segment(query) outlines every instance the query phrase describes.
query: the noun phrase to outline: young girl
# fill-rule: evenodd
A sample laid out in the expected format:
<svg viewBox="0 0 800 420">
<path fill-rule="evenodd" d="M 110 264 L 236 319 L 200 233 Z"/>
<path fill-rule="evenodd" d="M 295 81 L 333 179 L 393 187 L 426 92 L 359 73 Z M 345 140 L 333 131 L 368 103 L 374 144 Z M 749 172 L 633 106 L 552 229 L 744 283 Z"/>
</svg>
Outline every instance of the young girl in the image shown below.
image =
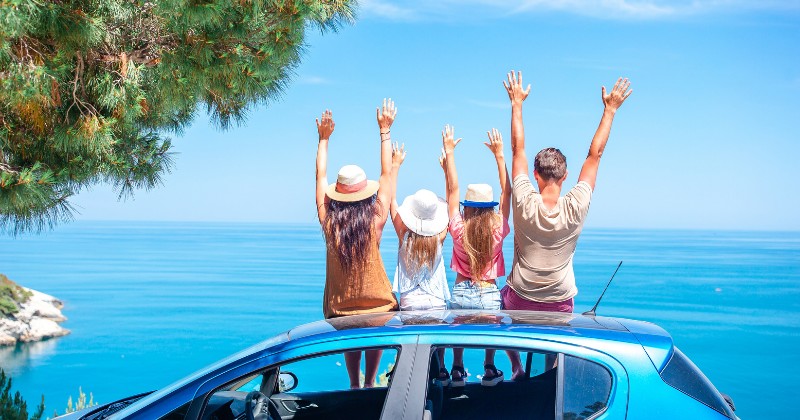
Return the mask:
<svg viewBox="0 0 800 420">
<path fill-rule="evenodd" d="M 379 182 L 367 180 L 364 171 L 356 165 L 347 165 L 340 169 L 336 183 L 328 185 L 326 175 L 328 142 L 334 128 L 331 111 L 325 111 L 317 122 L 319 137 L 316 168 L 317 175 L 316 204 L 327 248 L 326 269 L 326 280 L 323 302 L 323 310 L 325 318 L 366 313 L 384 312 L 396 310 L 397 304 L 384 268 L 379 249 L 381 234 L 388 217 L 391 194 L 391 144 L 389 131 L 397 112 L 393 102 L 384 100 L 383 107 L 379 109 L 377 117 L 381 140 L 381 174 Z M 360 388 L 359 378 L 361 359 L 361 351 L 345 353 L 345 360 L 351 388 Z M 381 350 L 366 351 L 365 388 L 373 387 L 381 355 Z"/>
<path fill-rule="evenodd" d="M 506 275 L 502 247 L 503 240 L 510 232 L 508 221 L 510 211 L 511 187 L 504 159 L 502 137 L 497 129 L 488 132 L 489 142 L 485 143 L 493 154 L 497 164 L 502 191 L 499 203 L 494 201 L 491 185 L 483 184 L 469 184 L 462 204 L 464 208 L 462 215 L 459 205 L 459 188 L 454 156 L 454 148 L 462 139 L 454 140 L 453 130 L 448 124 L 443 132 L 443 155 L 440 160 L 446 176 L 448 210 L 450 218 L 449 231 L 453 239 L 453 254 L 450 266 L 457 274 L 451 302 L 451 309 L 478 309 L 501 310 L 501 296 L 496 284 L 496 277 Z M 494 350 L 486 349 L 482 385 L 493 386 L 503 381 L 503 373 L 494 366 Z M 466 375 L 463 364 L 463 348 L 454 348 L 454 360 L 451 372 L 451 386 L 464 386 Z M 493 208 L 499 204 L 499 215 Z"/>
<path fill-rule="evenodd" d="M 400 294 L 400 311 L 425 310 L 445 310 L 450 299 L 442 251 L 442 245 L 446 237 L 449 219 L 446 202 L 431 191 L 423 189 L 405 198 L 402 205 L 398 206 L 396 198 L 398 171 L 406 156 L 404 147 L 393 146 L 392 172 L 393 195 L 390 210 L 391 218 L 399 240 L 398 263 L 395 274 L 393 291 Z M 449 384 L 449 372 L 442 367 L 437 380 L 444 385 Z M 444 348 L 437 352 L 440 366 L 444 366 Z"/>
</svg>

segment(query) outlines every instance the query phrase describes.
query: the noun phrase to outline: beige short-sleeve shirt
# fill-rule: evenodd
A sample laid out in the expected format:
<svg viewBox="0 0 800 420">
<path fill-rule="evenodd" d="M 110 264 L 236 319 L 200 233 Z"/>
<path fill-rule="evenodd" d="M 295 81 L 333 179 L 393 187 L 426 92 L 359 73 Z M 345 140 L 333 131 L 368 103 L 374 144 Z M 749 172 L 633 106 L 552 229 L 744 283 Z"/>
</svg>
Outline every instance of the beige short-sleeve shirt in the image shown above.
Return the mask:
<svg viewBox="0 0 800 420">
<path fill-rule="evenodd" d="M 514 179 L 512 204 L 514 228 L 514 256 L 511 271 L 507 278 L 507 283 L 517 294 L 529 300 L 539 302 L 557 302 L 573 298 L 577 293 L 573 268 L 573 255 L 589 208 L 592 192 L 591 186 L 586 182 L 580 182 L 564 196 L 559 198 L 556 206 L 549 210 L 545 208 L 541 196 L 535 189 L 527 175 L 519 175 Z"/>
</svg>

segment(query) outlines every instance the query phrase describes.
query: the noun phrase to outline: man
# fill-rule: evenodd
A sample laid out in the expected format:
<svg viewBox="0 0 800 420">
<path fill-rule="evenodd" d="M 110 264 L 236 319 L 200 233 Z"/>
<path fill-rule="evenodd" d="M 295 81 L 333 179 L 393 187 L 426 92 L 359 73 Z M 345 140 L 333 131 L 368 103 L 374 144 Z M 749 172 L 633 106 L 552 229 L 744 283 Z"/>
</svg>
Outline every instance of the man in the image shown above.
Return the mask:
<svg viewBox="0 0 800 420">
<path fill-rule="evenodd" d="M 561 198 L 562 185 L 567 176 L 566 157 L 556 148 L 545 148 L 536 155 L 533 174 L 539 191 L 534 188 L 528 174 L 528 163 L 526 155 L 522 111 L 522 105 L 530 91 L 530 85 L 523 90 L 521 71 L 517 75 L 512 71 L 508 76 L 508 83 L 503 82 L 511 101 L 512 109 L 511 135 L 513 156 L 512 161 L 513 196 L 512 203 L 514 230 L 514 256 L 511 271 L 507 278 L 507 284 L 502 291 L 504 309 L 516 309 L 565 312 L 572 313 L 574 306 L 573 298 L 577 293 L 572 261 L 577 242 L 587 215 L 601 156 L 608 140 L 613 119 L 617 110 L 632 92 L 628 79 L 619 79 L 609 94 L 602 86 L 603 114 L 598 128 L 592 140 L 588 155 L 581 170 L 577 185 Z M 512 358 L 513 377 L 517 377 L 522 371 L 519 361 Z"/>
</svg>

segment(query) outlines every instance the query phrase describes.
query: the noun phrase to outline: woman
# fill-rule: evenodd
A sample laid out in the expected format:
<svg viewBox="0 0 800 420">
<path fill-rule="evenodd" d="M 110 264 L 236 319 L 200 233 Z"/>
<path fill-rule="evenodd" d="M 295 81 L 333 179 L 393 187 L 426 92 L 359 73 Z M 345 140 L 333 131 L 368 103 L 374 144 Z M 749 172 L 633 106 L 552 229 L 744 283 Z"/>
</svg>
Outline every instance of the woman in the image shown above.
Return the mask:
<svg viewBox="0 0 800 420">
<path fill-rule="evenodd" d="M 390 208 L 390 215 L 399 241 L 398 258 L 393 287 L 393 291 L 400 294 L 400 311 L 429 310 L 445 310 L 450 297 L 442 250 L 442 245 L 447 235 L 447 229 L 449 220 L 446 202 L 431 191 L 423 189 L 404 199 L 403 204 L 399 206 L 396 198 L 398 173 L 406 155 L 404 147 L 394 144 L 392 157 L 392 200 Z M 437 380 L 443 385 L 449 384 L 450 375 L 446 369 L 442 367 Z M 437 351 L 440 366 L 444 366 L 444 348 Z"/>
<path fill-rule="evenodd" d="M 317 122 L 319 137 L 317 160 L 316 205 L 327 249 L 326 266 L 326 281 L 323 302 L 323 310 L 325 318 L 396 310 L 397 304 L 384 268 L 379 249 L 381 234 L 388 217 L 391 194 L 391 150 L 390 129 L 397 112 L 392 100 L 384 100 L 383 107 L 376 110 L 381 140 L 381 175 L 378 182 L 367 180 L 365 173 L 360 167 L 353 165 L 344 166 L 339 171 L 336 183 L 328 185 L 326 173 L 327 167 L 327 146 L 335 125 L 330 110 L 325 111 Z M 361 351 L 345 353 L 345 360 L 351 388 L 361 388 L 359 381 Z M 373 387 L 382 351 L 373 350 L 365 352 L 366 365 L 364 387 Z"/>
<path fill-rule="evenodd" d="M 494 155 L 497 164 L 502 191 L 499 203 L 494 201 L 491 185 L 483 184 L 469 184 L 463 203 L 464 210 L 461 214 L 458 198 L 460 194 L 454 156 L 454 148 L 462 139 L 454 140 L 453 129 L 448 125 L 443 132 L 443 155 L 440 159 L 446 177 L 448 211 L 450 216 L 449 231 L 453 239 L 453 254 L 450 267 L 457 273 L 456 283 L 452 292 L 451 309 L 478 309 L 501 310 L 501 297 L 495 279 L 506 274 L 502 249 L 503 240 L 510 232 L 508 221 L 510 211 L 511 187 L 504 159 L 502 137 L 497 129 L 487 132 L 490 142 L 484 143 Z M 492 387 L 503 380 L 503 373 L 494 366 L 495 351 L 487 349 L 484 364 L 484 373 L 481 384 Z M 463 348 L 454 348 L 454 360 L 451 372 L 451 386 L 464 386 L 466 375 L 463 364 Z M 493 208 L 499 204 L 500 214 Z"/>
</svg>

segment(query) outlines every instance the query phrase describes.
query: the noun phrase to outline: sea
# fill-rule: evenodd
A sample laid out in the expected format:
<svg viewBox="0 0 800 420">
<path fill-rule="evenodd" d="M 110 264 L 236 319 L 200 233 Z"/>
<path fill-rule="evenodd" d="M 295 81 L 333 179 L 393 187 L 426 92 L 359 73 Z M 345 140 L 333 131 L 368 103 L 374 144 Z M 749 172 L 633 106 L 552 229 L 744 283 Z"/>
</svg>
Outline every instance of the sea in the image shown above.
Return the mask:
<svg viewBox="0 0 800 420">
<path fill-rule="evenodd" d="M 31 408 L 44 396 L 46 415 L 64 412 L 69 398 L 77 400 L 80 389 L 99 403 L 164 386 L 224 357 L 302 323 L 321 319 L 325 268 L 324 244 L 318 224 L 287 224 L 108 222 L 79 221 L 65 224 L 45 234 L 4 238 L 0 259 L 0 271 L 16 282 L 62 299 L 70 336 L 0 349 L 0 365 L 13 379 L 12 391 L 20 391 Z M 742 419 L 793 418 L 800 387 L 800 232 L 764 232 L 677 230 L 584 229 L 573 261 L 580 294 L 576 298 L 576 313 L 590 309 L 621 260 L 623 264 L 598 307 L 598 315 L 631 318 L 654 322 L 669 331 L 678 347 L 698 365 L 720 391 L 730 394 Z M 396 234 L 386 229 L 381 248 L 388 273 L 393 277 L 397 248 Z M 503 244 L 508 268 L 512 262 L 513 232 Z M 475 350 L 466 363 L 480 371 L 482 354 Z M 449 239 L 445 245 L 446 256 L 451 254 Z M 451 284 L 456 276 L 448 271 Z"/>
</svg>

